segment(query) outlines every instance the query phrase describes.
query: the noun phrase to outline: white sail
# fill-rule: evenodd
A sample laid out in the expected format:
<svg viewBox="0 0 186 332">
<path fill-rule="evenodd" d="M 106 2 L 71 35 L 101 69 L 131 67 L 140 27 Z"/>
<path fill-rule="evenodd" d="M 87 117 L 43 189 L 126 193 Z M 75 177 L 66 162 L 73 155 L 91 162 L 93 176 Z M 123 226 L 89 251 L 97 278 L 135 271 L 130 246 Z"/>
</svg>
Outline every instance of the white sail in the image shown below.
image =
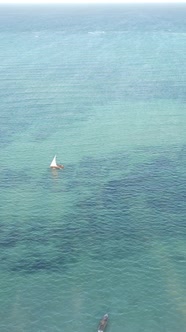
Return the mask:
<svg viewBox="0 0 186 332">
<path fill-rule="evenodd" d="M 56 155 L 55 155 L 50 165 L 50 167 L 57 167 L 56 159 Z"/>
</svg>

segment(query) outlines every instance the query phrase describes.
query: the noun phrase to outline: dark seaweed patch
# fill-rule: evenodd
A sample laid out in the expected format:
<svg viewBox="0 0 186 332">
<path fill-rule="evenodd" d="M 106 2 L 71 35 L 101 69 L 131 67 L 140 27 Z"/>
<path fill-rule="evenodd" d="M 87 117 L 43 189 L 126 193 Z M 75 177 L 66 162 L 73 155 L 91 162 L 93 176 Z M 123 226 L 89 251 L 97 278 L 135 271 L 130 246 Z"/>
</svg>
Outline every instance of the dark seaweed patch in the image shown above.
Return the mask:
<svg viewBox="0 0 186 332">
<path fill-rule="evenodd" d="M 143 182 L 143 178 L 141 177 L 130 177 L 132 178 L 128 178 L 119 180 L 113 180 L 108 182 L 103 190 L 101 195 L 103 204 L 104 207 L 111 210 L 114 209 L 119 209 L 119 211 L 127 212 L 131 207 L 131 199 L 137 197 L 141 192 L 141 186 Z"/>
<path fill-rule="evenodd" d="M 3 188 L 16 187 L 26 183 L 31 183 L 32 179 L 27 170 L 14 170 L 10 168 L 3 169 L 1 173 L 1 177 L 0 186 Z"/>
<path fill-rule="evenodd" d="M 168 236 L 174 231 L 179 237 L 185 234 L 184 222 L 180 222 L 179 229 L 175 224 L 177 218 L 168 219 L 173 215 L 181 212 L 184 216 L 185 208 L 185 191 L 184 178 L 181 179 L 176 162 L 162 155 L 157 158 L 136 166 L 128 175 L 123 174 L 120 179 L 107 181 L 105 177 L 100 186 L 99 177 L 103 175 L 108 168 L 110 161 L 101 159 L 99 176 L 93 176 L 91 168 L 95 166 L 96 172 L 99 167 L 97 160 L 85 159 L 81 164 L 82 168 L 69 165 L 69 172 L 64 172 L 62 177 L 65 184 L 65 190 L 76 190 L 88 185 L 88 191 L 77 196 L 76 201 L 73 206 L 73 211 L 54 221 L 47 217 L 37 219 L 35 216 L 31 217 L 24 230 L 16 232 L 9 229 L 0 243 L 3 249 L 4 268 L 14 271 L 25 273 L 35 273 L 43 271 L 62 271 L 78 261 L 82 254 L 87 253 L 92 259 L 105 260 L 122 259 L 127 256 L 134 255 L 148 248 L 150 244 L 152 233 L 158 236 Z M 51 178 L 47 184 L 46 189 L 55 190 L 55 185 L 60 187 L 60 174 L 56 182 Z M 12 259 L 8 253 L 15 246 L 20 254 Z M 139 215 L 138 207 L 141 209 L 141 203 L 146 208 L 145 212 L 142 211 L 140 219 L 135 218 Z M 87 167 L 86 177 L 82 174 Z"/>
<path fill-rule="evenodd" d="M 41 257 L 42 258 L 34 259 L 21 259 L 11 266 L 10 269 L 13 272 L 19 272 L 32 274 L 30 273 L 36 273 L 42 271 L 56 271 L 60 270 L 59 265 L 54 263 L 56 263 L 54 259 L 54 261 L 47 260 Z"/>
<path fill-rule="evenodd" d="M 83 239 L 83 232 L 75 226 L 64 227 L 60 224 L 50 229 L 50 225 L 44 227 L 33 224 L 28 227 L 24 232 L 17 234 L 15 251 L 20 251 L 21 255 L 14 255 L 12 259 L 8 251 L 4 251 L 4 260 L 6 264 L 4 268 L 15 272 L 28 273 L 36 273 L 42 271 L 63 271 L 69 264 L 73 264 L 78 261 L 78 256 L 82 249 L 80 239 Z M 8 232 L 6 238 L 6 243 L 2 241 L 1 246 L 6 249 L 13 247 L 11 232 Z"/>
<path fill-rule="evenodd" d="M 140 81 L 136 83 L 132 82 L 134 83 L 125 87 L 125 91 L 122 91 L 123 95 L 122 96 L 128 97 L 132 97 L 134 101 L 134 98 L 144 100 L 144 99 L 148 99 L 149 101 L 149 95 L 152 99 L 154 98 L 173 99 L 178 100 L 185 101 L 186 92 L 185 85 L 175 81 L 174 84 L 171 84 L 170 81 L 162 81 L 164 82 L 156 81 L 154 84 L 154 81 L 149 81 L 143 82 L 143 84 L 142 85 Z M 118 89 L 118 92 L 116 92 L 116 95 L 121 93 L 121 89 Z M 116 96 L 120 98 L 120 95 Z"/>
<path fill-rule="evenodd" d="M 3 248 L 8 248 L 15 247 L 17 243 L 19 240 L 19 235 L 20 237 L 19 230 L 10 225 L 1 224 L 0 239 L 0 247 Z"/>
<path fill-rule="evenodd" d="M 15 235 L 14 234 L 10 234 L 7 236 L 2 237 L 2 234 L 0 237 L 0 247 L 3 248 L 11 247 L 15 247 L 17 243 L 17 239 Z"/>
</svg>

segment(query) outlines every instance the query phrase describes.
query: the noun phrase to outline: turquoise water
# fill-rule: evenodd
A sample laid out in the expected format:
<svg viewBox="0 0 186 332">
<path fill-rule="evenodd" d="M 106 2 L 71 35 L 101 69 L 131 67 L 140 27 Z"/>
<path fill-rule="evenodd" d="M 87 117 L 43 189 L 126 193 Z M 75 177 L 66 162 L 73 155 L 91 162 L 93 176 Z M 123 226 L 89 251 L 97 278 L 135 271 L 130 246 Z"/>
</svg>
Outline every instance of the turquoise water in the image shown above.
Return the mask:
<svg viewBox="0 0 186 332">
<path fill-rule="evenodd" d="M 108 5 L 104 6 L 35 6 L 0 6 L 0 114 L 1 118 L 0 135 L 0 202 L 0 331 L 5 332 L 96 331 L 100 317 L 108 311 L 110 319 L 107 332 L 186 332 L 186 225 L 185 221 L 186 181 L 185 167 L 186 155 L 186 87 L 185 55 L 186 51 L 186 7 L 181 5 L 167 6 Z M 58 161 L 66 167 L 59 171 L 50 171 L 49 164 L 56 153 Z"/>
</svg>

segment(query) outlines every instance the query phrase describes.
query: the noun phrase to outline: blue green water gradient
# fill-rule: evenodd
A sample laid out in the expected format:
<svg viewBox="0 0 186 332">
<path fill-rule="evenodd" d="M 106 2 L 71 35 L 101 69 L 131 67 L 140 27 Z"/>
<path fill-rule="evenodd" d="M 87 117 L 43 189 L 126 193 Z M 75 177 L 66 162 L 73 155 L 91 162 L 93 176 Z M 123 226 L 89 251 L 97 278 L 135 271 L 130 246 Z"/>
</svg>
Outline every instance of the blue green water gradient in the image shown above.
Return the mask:
<svg viewBox="0 0 186 332">
<path fill-rule="evenodd" d="M 88 332 L 94 332 L 102 315 L 107 312 L 110 316 L 107 332 L 186 332 L 186 221 L 186 175 L 185 171 L 186 153 L 186 71 L 185 67 L 186 53 L 186 5 L 66 6 L 12 6 L 0 7 L 0 168 L 0 332 Z M 61 171 L 51 170 L 49 166 L 55 153 L 59 162 L 66 167 Z"/>
</svg>

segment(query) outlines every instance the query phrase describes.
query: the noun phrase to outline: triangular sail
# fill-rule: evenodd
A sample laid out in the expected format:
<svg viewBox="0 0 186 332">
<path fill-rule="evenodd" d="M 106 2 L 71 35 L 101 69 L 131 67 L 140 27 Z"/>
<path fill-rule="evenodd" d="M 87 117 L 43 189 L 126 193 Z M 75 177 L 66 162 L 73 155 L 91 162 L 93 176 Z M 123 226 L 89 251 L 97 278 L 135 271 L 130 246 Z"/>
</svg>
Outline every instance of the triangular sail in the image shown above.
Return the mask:
<svg viewBox="0 0 186 332">
<path fill-rule="evenodd" d="M 56 159 L 56 155 L 55 155 L 50 165 L 50 167 L 57 167 Z"/>
</svg>

